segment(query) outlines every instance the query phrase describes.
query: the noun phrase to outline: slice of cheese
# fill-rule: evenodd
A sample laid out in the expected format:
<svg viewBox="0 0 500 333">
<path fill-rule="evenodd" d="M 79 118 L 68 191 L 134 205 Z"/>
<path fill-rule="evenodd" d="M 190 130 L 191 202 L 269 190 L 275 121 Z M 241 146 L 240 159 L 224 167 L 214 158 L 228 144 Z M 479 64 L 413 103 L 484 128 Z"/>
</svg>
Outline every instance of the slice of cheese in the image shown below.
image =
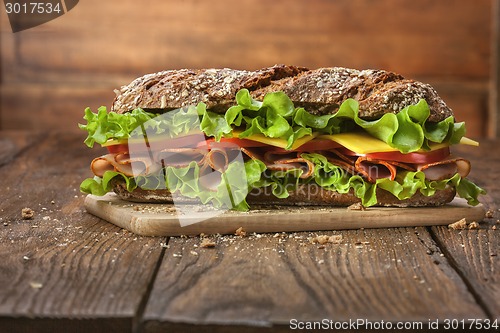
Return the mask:
<svg viewBox="0 0 500 333">
<path fill-rule="evenodd" d="M 317 138 L 320 139 L 328 139 L 338 143 L 346 148 L 359 154 L 364 154 L 380 152 L 386 152 L 397 151 L 397 149 L 391 147 L 386 143 L 378 139 L 371 136 L 367 133 L 361 132 L 354 132 L 352 133 L 344 133 L 329 135 L 322 135 Z"/>
<path fill-rule="evenodd" d="M 286 140 L 278 138 L 271 138 L 267 137 L 262 134 L 255 134 L 248 137 L 243 138 L 249 140 L 250 140 L 270 145 L 278 147 L 285 149 L 288 144 Z M 312 135 L 308 135 L 298 139 L 295 141 L 290 150 L 294 150 L 306 143 L 317 137 L 318 133 L 313 133 Z M 242 131 L 237 130 L 233 130 L 233 136 L 238 138 Z"/>
<path fill-rule="evenodd" d="M 466 137 L 462 137 L 460 142 L 459 144 L 469 145 L 474 146 L 479 146 L 479 142 L 476 141 Z"/>
<path fill-rule="evenodd" d="M 343 133 L 331 135 L 322 135 L 318 136 L 318 139 L 328 139 L 338 143 L 346 148 L 359 154 L 366 154 L 382 152 L 388 152 L 399 151 L 398 149 L 390 146 L 386 143 L 364 132 L 355 132 L 351 133 Z M 479 143 L 469 138 L 463 137 L 460 142 L 460 144 L 478 146 Z M 431 151 L 447 147 L 449 143 L 430 143 Z M 426 152 L 425 150 L 421 150 L 418 152 Z"/>
</svg>

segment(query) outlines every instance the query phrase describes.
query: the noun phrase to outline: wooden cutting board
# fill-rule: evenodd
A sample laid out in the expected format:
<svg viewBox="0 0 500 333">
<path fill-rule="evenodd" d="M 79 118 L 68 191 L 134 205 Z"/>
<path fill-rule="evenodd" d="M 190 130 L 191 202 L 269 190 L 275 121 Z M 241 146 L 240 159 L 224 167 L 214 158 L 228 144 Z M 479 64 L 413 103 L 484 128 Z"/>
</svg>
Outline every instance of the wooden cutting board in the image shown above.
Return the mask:
<svg viewBox="0 0 500 333">
<path fill-rule="evenodd" d="M 237 229 L 241 227 L 247 232 L 284 232 L 334 230 L 347 229 L 447 225 L 464 218 L 469 222 L 482 220 L 485 215 L 485 208 L 481 204 L 474 207 L 467 205 L 466 201 L 460 198 L 455 198 L 451 203 L 441 207 L 417 208 L 387 208 L 371 207 L 364 210 L 350 210 L 344 207 L 340 208 L 320 207 L 286 207 L 278 210 L 268 207 L 259 207 L 248 212 L 227 211 L 222 213 L 211 211 L 205 212 L 191 210 L 190 214 L 184 214 L 170 204 L 153 204 L 133 203 L 121 200 L 114 194 L 110 193 L 102 197 L 90 195 L 86 197 L 84 205 L 88 212 L 127 230 L 136 234 L 147 236 L 169 236 L 211 234 L 234 234 Z"/>
</svg>

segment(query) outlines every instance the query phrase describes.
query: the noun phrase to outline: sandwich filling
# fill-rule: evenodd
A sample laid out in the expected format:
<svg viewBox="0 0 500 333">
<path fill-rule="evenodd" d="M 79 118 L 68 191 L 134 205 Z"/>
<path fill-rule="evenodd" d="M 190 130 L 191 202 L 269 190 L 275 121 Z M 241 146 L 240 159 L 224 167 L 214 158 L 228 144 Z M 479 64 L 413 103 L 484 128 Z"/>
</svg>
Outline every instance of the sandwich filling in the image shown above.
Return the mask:
<svg viewBox="0 0 500 333">
<path fill-rule="evenodd" d="M 479 145 L 465 136 L 465 123 L 456 123 L 451 116 L 439 122 L 429 122 L 430 110 L 424 99 L 395 113 L 388 113 L 375 120 L 365 120 L 358 117 L 359 104 L 354 99 L 346 99 L 335 114 L 315 115 L 300 107 L 296 107 L 287 95 L 281 92 L 266 93 L 262 101 L 253 100 L 248 90 L 242 89 L 236 94 L 236 103 L 223 114 L 211 112 L 204 103 L 162 114 L 138 109 L 122 114 L 109 112 L 102 106 L 95 114 L 87 107 L 84 118 L 88 123 L 79 126 L 88 133 L 85 143 L 91 148 L 96 143 L 107 148 L 108 153 L 93 160 L 90 167 L 95 177 L 84 180 L 81 185 L 82 192 L 101 196 L 113 190 L 114 182 L 119 178 L 130 192 L 139 187 L 147 190 L 163 189 L 203 203 L 210 203 L 217 207 L 227 207 L 239 210 L 248 210 L 247 196 L 263 191 L 283 200 L 303 185 L 317 185 L 323 190 L 354 194 L 366 208 L 377 204 L 377 189 L 386 190 L 400 200 L 409 199 L 418 192 L 425 196 L 432 196 L 438 191 L 451 186 L 472 205 L 478 204 L 478 196 L 486 192 L 467 179 L 471 166 L 469 161 L 451 154 L 449 146 L 457 144 Z M 230 202 L 223 196 L 230 188 Z"/>
</svg>

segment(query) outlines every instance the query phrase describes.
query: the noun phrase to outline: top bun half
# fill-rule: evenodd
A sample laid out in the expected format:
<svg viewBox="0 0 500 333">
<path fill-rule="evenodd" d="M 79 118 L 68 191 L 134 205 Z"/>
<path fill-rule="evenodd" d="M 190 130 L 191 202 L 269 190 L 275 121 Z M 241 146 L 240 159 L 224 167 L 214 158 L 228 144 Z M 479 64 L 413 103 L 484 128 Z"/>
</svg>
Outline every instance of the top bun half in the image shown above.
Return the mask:
<svg viewBox="0 0 500 333">
<path fill-rule="evenodd" d="M 248 89 L 255 100 L 260 100 L 269 92 L 282 91 L 294 102 L 295 107 L 303 107 L 309 112 L 315 114 L 334 114 L 346 99 L 351 98 L 359 102 L 359 117 L 368 120 L 378 119 L 385 113 L 397 113 L 407 106 L 418 103 L 420 99 L 425 99 L 430 109 L 429 122 L 438 122 L 448 117 L 453 116 L 453 112 L 439 96 L 433 87 L 427 84 L 405 78 L 398 74 L 382 70 L 358 70 L 339 67 L 323 68 L 311 70 L 301 67 L 276 65 L 255 71 L 225 69 L 203 69 L 195 70 L 185 69 L 164 71 L 145 75 L 134 80 L 129 84 L 116 91 L 116 96 L 110 111 L 125 113 L 137 108 L 160 113 L 179 108 L 204 102 L 210 111 L 223 113 L 231 106 L 235 104 L 235 94 L 242 89 Z"/>
</svg>

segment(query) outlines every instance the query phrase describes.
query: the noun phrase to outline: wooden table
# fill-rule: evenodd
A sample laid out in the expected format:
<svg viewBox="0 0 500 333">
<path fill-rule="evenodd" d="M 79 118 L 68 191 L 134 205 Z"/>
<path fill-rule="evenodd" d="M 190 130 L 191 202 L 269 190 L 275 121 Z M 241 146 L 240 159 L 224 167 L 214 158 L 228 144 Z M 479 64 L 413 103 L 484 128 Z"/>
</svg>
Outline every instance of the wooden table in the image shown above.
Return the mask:
<svg viewBox="0 0 500 333">
<path fill-rule="evenodd" d="M 185 332 L 195 329 L 205 332 L 279 332 L 301 327 L 307 321 L 346 323 L 362 318 L 373 325 L 419 322 L 426 326 L 435 320 L 464 319 L 467 326 L 471 319 L 500 320 L 500 191 L 500 140 L 482 142 L 479 148 L 457 147 L 458 153 L 473 160 L 472 179 L 489 191 L 481 200 L 494 217 L 485 219 L 476 230 L 451 230 L 446 227 L 373 229 L 328 232 L 212 237 L 216 244 L 214 248 L 200 248 L 200 237 L 139 237 L 87 213 L 82 205 L 85 196 L 78 191 L 81 180 L 89 176 L 89 163 L 100 151 L 87 149 L 82 143 L 84 136 L 78 133 L 40 133 L 0 132 L 0 332 L 158 332 L 162 331 Z M 316 234 L 343 235 L 340 244 L 311 244 L 309 238 Z M 21 210 L 27 206 L 36 212 L 32 220 L 21 219 Z"/>
</svg>

